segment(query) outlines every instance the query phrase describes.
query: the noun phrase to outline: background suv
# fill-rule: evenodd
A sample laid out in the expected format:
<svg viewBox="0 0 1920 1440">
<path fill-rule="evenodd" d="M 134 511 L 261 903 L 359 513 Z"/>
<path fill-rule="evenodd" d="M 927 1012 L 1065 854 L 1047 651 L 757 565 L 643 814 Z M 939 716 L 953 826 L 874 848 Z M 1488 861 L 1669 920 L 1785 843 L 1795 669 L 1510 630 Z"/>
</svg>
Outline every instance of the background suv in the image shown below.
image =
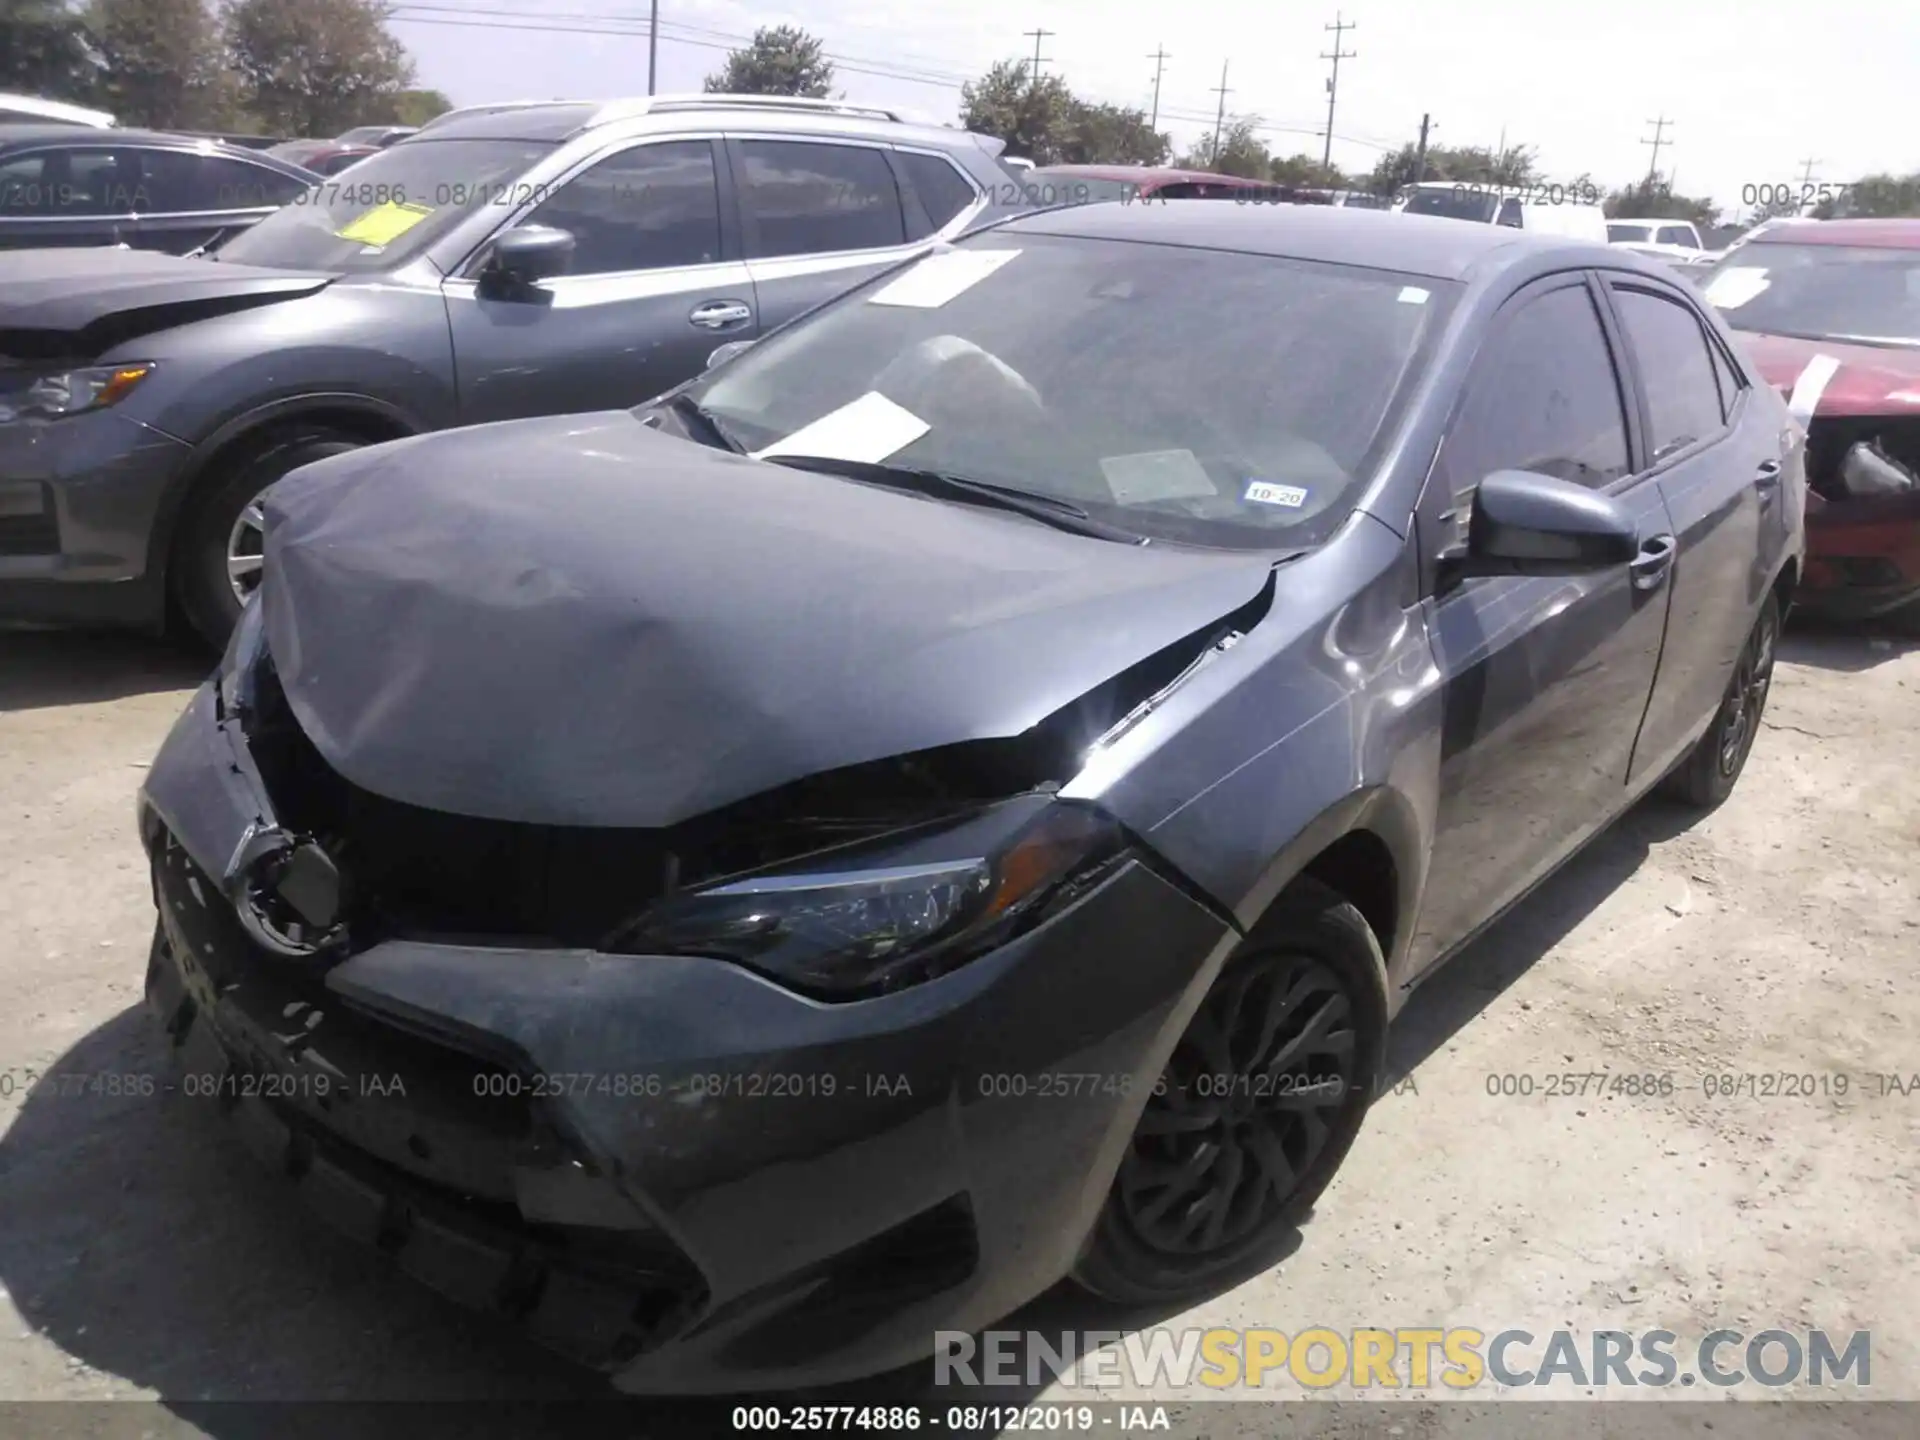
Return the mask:
<svg viewBox="0 0 1920 1440">
<path fill-rule="evenodd" d="M 259 493 L 294 467 L 344 450 L 455 425 L 640 404 L 699 373 L 716 347 L 757 336 L 972 224 L 1008 184 L 996 140 L 834 102 L 706 95 L 598 103 L 550 103 L 458 111 L 322 183 L 203 259 L 81 249 L 15 253 L 0 276 L 0 618 L 160 624 L 172 597 L 208 640 L 223 639 L 260 573 Z"/>
</svg>

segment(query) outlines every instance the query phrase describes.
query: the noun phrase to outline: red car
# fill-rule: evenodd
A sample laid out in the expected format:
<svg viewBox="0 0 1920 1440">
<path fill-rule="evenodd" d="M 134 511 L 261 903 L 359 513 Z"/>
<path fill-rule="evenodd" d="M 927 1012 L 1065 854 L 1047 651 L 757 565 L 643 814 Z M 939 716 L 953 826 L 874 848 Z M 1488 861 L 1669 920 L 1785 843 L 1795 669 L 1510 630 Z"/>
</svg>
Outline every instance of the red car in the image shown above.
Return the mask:
<svg viewBox="0 0 1920 1440">
<path fill-rule="evenodd" d="M 1210 172 L 1169 167 L 1065 164 L 1038 168 L 1023 173 L 1022 183 L 1030 188 L 1030 200 L 1039 206 L 1091 203 L 1113 200 L 1131 201 L 1185 199 L 1254 199 L 1279 202 L 1295 199 L 1292 188 L 1261 181 Z"/>
<path fill-rule="evenodd" d="M 333 175 L 362 159 L 379 152 L 380 147 L 371 144 L 345 143 L 335 140 L 303 140 L 286 142 L 270 149 L 269 153 L 324 176 Z"/>
<path fill-rule="evenodd" d="M 1907 633 L 1920 634 L 1920 218 L 1787 223 L 1776 225 L 1731 252 L 1701 283 L 1707 298 L 1746 339 L 1749 355 L 1767 382 L 1779 388 L 1808 432 L 1808 567 L 1795 596 L 1799 607 L 1845 619 L 1885 619 Z"/>
</svg>

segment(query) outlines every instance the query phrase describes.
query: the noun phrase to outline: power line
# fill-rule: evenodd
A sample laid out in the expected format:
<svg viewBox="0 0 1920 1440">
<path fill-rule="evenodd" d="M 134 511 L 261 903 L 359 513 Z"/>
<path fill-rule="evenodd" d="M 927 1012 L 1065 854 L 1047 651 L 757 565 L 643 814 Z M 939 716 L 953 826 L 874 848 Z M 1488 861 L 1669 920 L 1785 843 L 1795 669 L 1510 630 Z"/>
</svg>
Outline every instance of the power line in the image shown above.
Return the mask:
<svg viewBox="0 0 1920 1440">
<path fill-rule="evenodd" d="M 1323 168 L 1330 168 L 1330 159 L 1339 68 L 1341 58 L 1357 58 L 1355 52 L 1342 51 L 1342 38 L 1346 30 L 1357 29 L 1357 23 L 1346 23 L 1338 11 L 1335 24 L 1323 27 L 1335 34 L 1334 51 L 1330 54 L 1323 52 L 1321 58 L 1332 60 L 1332 74 L 1327 82 L 1328 108 L 1325 144 L 1323 154 Z"/>
<path fill-rule="evenodd" d="M 1156 51 L 1149 57 L 1157 63 L 1154 75 L 1152 111 L 1149 128 L 1157 132 L 1157 124 L 1159 116 L 1161 85 L 1165 59 L 1169 58 L 1163 47 L 1157 46 Z"/>
<path fill-rule="evenodd" d="M 545 11 L 540 17 L 524 11 L 432 3 L 400 3 L 395 8 L 400 12 L 393 17 L 399 24 L 568 35 L 641 37 L 645 32 L 647 17 Z M 842 71 L 957 92 L 978 78 L 928 66 L 905 67 L 862 55 L 823 50 L 822 55 Z M 696 48 L 729 51 L 751 43 L 752 36 L 673 21 L 661 21 L 659 27 L 660 41 Z M 1318 125 L 1249 121 L 1248 128 L 1259 133 L 1321 137 L 1325 131 Z M 1217 118 L 1194 109 L 1162 104 L 1158 116 L 1179 123 L 1207 125 Z M 1399 147 L 1375 137 L 1336 132 L 1334 139 L 1387 154 Z"/>
<path fill-rule="evenodd" d="M 1033 62 L 1030 77 L 1031 84 L 1037 89 L 1040 77 L 1040 67 L 1048 61 L 1043 60 L 1041 53 L 1042 40 L 1051 37 L 1056 33 L 1036 27 L 1036 30 L 1022 33 L 1035 41 Z"/>
<path fill-rule="evenodd" d="M 1226 97 L 1231 92 L 1226 85 L 1229 61 L 1223 61 L 1221 86 L 1215 88 L 1220 98 L 1209 162 L 1215 165 L 1219 164 L 1221 135 L 1224 119 Z"/>
<path fill-rule="evenodd" d="M 1655 126 L 1655 135 L 1650 139 L 1643 139 L 1641 143 L 1652 147 L 1652 157 L 1647 178 L 1647 185 L 1650 190 L 1657 176 L 1657 164 L 1659 152 L 1665 142 L 1663 138 L 1665 128 L 1673 122 L 1663 116 L 1658 119 L 1645 122 Z"/>
</svg>

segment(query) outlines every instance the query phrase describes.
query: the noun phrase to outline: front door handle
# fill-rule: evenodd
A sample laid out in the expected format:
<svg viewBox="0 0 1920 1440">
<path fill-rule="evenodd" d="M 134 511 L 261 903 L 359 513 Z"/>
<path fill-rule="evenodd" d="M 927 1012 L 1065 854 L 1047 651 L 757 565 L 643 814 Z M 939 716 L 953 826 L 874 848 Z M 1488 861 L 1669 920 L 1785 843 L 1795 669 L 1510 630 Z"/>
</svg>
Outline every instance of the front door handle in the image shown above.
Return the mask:
<svg viewBox="0 0 1920 1440">
<path fill-rule="evenodd" d="M 739 326 L 751 320 L 753 312 L 748 304 L 735 300 L 715 300 L 698 305 L 688 316 L 692 325 L 711 330 L 718 330 Z"/>
<path fill-rule="evenodd" d="M 1639 590 L 1653 590 L 1664 582 L 1670 572 L 1677 547 L 1675 538 L 1671 535 L 1660 535 L 1642 542 L 1638 553 L 1629 566 L 1634 587 Z"/>
<path fill-rule="evenodd" d="M 1762 507 L 1770 506 L 1778 492 L 1781 481 L 1782 467 L 1778 460 L 1766 460 L 1758 468 L 1755 479 L 1755 485 Z"/>
</svg>

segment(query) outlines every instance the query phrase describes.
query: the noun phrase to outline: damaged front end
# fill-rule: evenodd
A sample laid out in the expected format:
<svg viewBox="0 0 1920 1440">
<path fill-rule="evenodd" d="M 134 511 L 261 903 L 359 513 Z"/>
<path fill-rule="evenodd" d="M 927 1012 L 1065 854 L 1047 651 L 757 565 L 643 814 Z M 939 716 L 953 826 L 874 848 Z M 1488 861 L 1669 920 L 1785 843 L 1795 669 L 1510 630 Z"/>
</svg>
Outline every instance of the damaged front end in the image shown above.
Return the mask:
<svg viewBox="0 0 1920 1440">
<path fill-rule="evenodd" d="M 1866 619 L 1911 612 L 1920 601 L 1920 415 L 1815 415 L 1808 424 L 1808 562 L 1798 595 L 1806 608 L 1842 618 Z"/>
<path fill-rule="evenodd" d="M 1229 919 L 1097 807 L 1059 798 L 1091 749 L 1130 727 L 1263 617 L 1274 597 L 1272 577 L 1242 607 L 1152 652 L 1018 735 L 954 743 L 814 774 L 660 827 L 568 825 L 467 816 L 374 794 L 327 763 L 289 704 L 258 601 L 246 609 L 221 666 L 156 760 L 140 808 L 161 919 L 148 976 L 149 999 L 186 1061 L 188 1095 L 211 1095 L 329 1223 L 390 1253 L 402 1269 L 457 1300 L 522 1322 L 538 1340 L 649 1391 L 731 1388 L 843 1378 L 912 1359 L 923 1330 L 891 1323 L 903 1313 L 966 1328 L 991 1321 L 1065 1269 L 1034 1237 L 1049 1212 L 1070 1237 L 1108 1136 L 1131 1122 L 1127 1088 L 1065 1104 L 984 1090 L 972 1070 L 1128 1073 L 1192 976 L 1234 931 Z"/>
</svg>

